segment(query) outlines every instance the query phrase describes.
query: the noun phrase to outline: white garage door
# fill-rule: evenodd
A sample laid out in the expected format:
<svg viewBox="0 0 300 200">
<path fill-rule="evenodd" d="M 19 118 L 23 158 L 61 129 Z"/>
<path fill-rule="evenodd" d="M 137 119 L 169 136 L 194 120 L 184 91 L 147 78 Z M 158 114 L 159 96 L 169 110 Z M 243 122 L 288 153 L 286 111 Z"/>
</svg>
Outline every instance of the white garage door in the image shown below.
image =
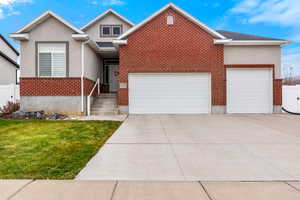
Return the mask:
<svg viewBox="0 0 300 200">
<path fill-rule="evenodd" d="M 210 113 L 211 109 L 211 94 L 210 73 L 148 73 L 136 74 L 129 74 L 129 112 L 132 114 L 183 114 Z"/>
<path fill-rule="evenodd" d="M 227 113 L 272 113 L 273 107 L 273 84 L 272 69 L 233 69 L 227 69 Z"/>
</svg>

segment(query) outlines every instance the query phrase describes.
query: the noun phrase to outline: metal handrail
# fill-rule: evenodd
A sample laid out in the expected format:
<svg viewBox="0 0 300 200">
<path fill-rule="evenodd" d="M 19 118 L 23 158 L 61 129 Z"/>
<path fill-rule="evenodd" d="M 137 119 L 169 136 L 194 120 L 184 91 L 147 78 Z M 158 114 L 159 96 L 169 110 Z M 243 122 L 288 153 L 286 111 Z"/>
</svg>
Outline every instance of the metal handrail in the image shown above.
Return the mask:
<svg viewBox="0 0 300 200">
<path fill-rule="evenodd" d="M 95 84 L 88 97 L 87 98 L 87 115 L 90 116 L 91 108 L 91 104 L 90 100 L 92 95 L 93 95 L 94 91 L 98 85 L 98 96 L 100 93 L 100 79 L 98 78 Z"/>
</svg>

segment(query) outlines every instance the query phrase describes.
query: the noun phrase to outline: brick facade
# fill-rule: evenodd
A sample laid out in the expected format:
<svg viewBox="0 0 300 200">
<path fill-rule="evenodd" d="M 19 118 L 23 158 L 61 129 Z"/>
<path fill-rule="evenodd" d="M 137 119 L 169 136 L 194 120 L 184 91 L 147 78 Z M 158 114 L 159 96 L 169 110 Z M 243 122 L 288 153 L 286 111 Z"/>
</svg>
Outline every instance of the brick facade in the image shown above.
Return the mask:
<svg viewBox="0 0 300 200">
<path fill-rule="evenodd" d="M 20 95 L 23 96 L 80 96 L 81 94 L 81 78 L 20 78 Z M 84 79 L 84 94 L 88 96 L 93 87 L 95 83 L 95 82 L 89 79 L 85 78 Z"/>
<path fill-rule="evenodd" d="M 273 101 L 274 105 L 280 105 L 281 107 L 282 103 L 282 79 L 274 79 L 273 84 Z"/>
<path fill-rule="evenodd" d="M 225 105 L 226 101 L 224 62 L 224 51 L 222 45 L 215 45 L 213 42 L 213 36 L 194 23 L 184 17 L 174 10 L 170 8 L 165 11 L 132 34 L 127 37 L 128 44 L 120 47 L 120 69 L 119 82 L 128 82 L 128 73 L 135 72 L 210 72 L 212 75 L 212 105 Z M 128 105 L 128 89 L 119 89 L 118 103 L 121 105 Z M 166 21 L 169 14 L 175 17 L 175 21 L 174 25 L 167 25 Z"/>
</svg>

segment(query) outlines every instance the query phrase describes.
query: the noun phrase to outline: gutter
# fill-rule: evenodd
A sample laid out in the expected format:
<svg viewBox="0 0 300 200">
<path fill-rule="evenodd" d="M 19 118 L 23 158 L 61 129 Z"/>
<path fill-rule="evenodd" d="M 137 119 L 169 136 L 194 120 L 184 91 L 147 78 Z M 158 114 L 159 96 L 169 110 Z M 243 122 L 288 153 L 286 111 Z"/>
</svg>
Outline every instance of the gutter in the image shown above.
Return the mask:
<svg viewBox="0 0 300 200">
<path fill-rule="evenodd" d="M 235 45 L 239 46 L 243 46 L 261 45 L 275 45 L 273 46 L 281 45 L 285 45 L 291 43 L 291 41 L 283 40 L 240 40 L 224 39 L 214 39 L 214 44 L 224 44 L 226 46 L 235 46 Z"/>
</svg>

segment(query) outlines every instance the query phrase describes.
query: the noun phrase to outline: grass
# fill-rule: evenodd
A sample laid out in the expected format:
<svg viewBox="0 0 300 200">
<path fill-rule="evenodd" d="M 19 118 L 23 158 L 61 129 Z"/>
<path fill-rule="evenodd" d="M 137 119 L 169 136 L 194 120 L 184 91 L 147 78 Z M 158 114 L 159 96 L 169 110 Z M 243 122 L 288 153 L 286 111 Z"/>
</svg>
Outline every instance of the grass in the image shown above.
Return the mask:
<svg viewBox="0 0 300 200">
<path fill-rule="evenodd" d="M 13 120 L 0 120 L 0 179 L 73 179 L 91 158 L 96 154 L 99 149 L 114 132 L 122 122 L 102 121 L 53 121 Z"/>
</svg>

